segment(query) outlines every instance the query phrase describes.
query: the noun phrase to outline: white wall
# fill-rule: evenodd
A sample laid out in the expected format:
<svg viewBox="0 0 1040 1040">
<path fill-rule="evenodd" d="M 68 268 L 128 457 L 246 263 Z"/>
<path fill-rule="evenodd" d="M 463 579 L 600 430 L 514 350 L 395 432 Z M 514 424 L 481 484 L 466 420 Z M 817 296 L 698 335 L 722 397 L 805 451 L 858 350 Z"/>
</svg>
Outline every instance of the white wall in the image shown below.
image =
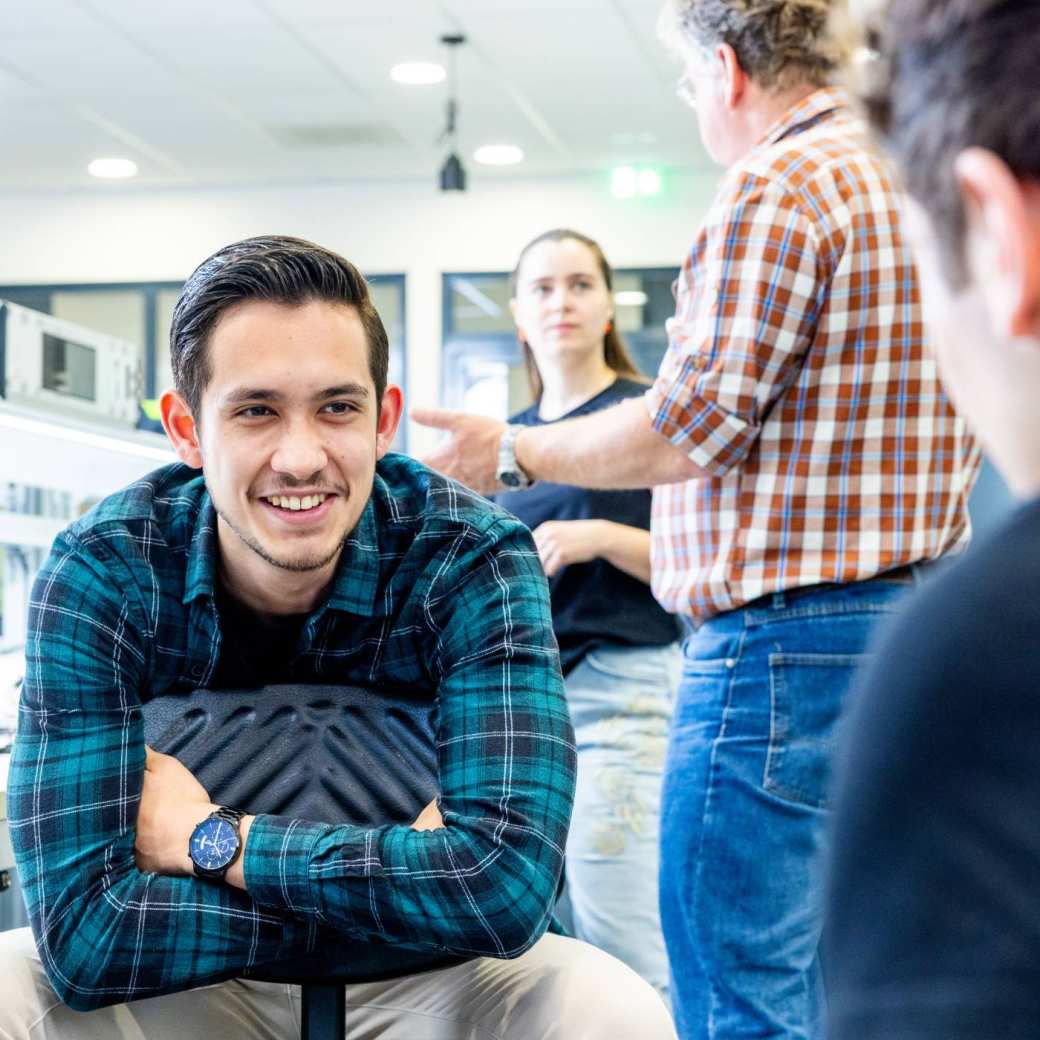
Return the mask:
<svg viewBox="0 0 1040 1040">
<path fill-rule="evenodd" d="M 441 312 L 441 273 L 450 270 L 510 270 L 522 245 L 540 231 L 565 224 L 598 238 L 615 267 L 678 265 L 715 188 L 716 174 L 671 175 L 661 196 L 620 202 L 611 196 L 605 177 L 479 181 L 465 194 L 439 193 L 430 184 L 362 182 L 315 186 L 153 191 L 119 189 L 61 193 L 14 193 L 0 196 L 0 284 L 182 280 L 203 258 L 226 243 L 255 234 L 284 233 L 310 238 L 342 253 L 368 273 L 406 273 L 407 281 L 408 380 L 410 404 L 436 404 L 440 382 Z M 412 450 L 421 453 L 432 437 L 415 426 L 409 431 Z"/>
</svg>

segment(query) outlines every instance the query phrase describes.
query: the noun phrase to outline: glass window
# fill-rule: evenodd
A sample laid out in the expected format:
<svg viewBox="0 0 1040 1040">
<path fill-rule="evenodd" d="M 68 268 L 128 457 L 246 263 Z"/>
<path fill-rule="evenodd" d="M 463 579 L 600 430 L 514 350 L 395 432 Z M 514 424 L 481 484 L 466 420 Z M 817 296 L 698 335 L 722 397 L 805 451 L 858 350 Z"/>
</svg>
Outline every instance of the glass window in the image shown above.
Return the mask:
<svg viewBox="0 0 1040 1040">
<path fill-rule="evenodd" d="M 452 334 L 469 335 L 484 335 L 488 333 L 513 333 L 514 326 L 509 308 L 510 292 L 508 274 L 504 273 L 488 274 L 454 274 L 446 276 L 445 297 L 447 305 L 446 327 Z"/>
<path fill-rule="evenodd" d="M 390 346 L 389 371 L 388 377 L 389 382 L 404 386 L 405 377 L 405 364 L 404 343 L 405 339 L 404 290 L 403 277 L 389 276 L 384 279 L 374 278 L 370 279 L 370 291 L 373 303 L 380 316 L 386 329 Z"/>
<path fill-rule="evenodd" d="M 530 400 L 523 360 L 509 307 L 509 273 L 448 273 L 444 275 L 444 340 L 442 400 L 445 407 L 468 410 L 505 418 L 528 406 Z M 678 272 L 673 268 L 619 269 L 614 271 L 615 320 L 637 367 L 650 378 L 655 374 L 666 349 L 665 321 L 674 313 L 673 283 Z"/>
<path fill-rule="evenodd" d="M 158 397 L 173 387 L 173 379 L 170 361 L 169 336 L 173 311 L 180 294 L 180 288 L 159 289 L 156 294 L 155 315 L 155 359 L 153 396 Z"/>
<path fill-rule="evenodd" d="M 136 344 L 143 351 L 146 344 L 146 300 L 143 292 L 139 289 L 99 290 L 83 288 L 70 291 L 52 291 L 50 299 L 50 313 L 58 317 L 99 332 Z"/>
</svg>

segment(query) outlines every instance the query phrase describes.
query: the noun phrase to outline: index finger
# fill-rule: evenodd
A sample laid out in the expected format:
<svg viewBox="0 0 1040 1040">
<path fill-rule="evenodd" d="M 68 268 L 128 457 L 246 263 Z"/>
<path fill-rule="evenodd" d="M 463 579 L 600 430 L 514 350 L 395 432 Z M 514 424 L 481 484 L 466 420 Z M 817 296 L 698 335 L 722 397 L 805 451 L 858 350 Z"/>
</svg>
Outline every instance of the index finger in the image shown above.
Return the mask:
<svg viewBox="0 0 1040 1040">
<path fill-rule="evenodd" d="M 449 430 L 453 429 L 463 417 L 464 413 L 448 409 L 434 408 L 413 408 L 410 413 L 411 419 L 418 424 L 438 429 Z"/>
</svg>

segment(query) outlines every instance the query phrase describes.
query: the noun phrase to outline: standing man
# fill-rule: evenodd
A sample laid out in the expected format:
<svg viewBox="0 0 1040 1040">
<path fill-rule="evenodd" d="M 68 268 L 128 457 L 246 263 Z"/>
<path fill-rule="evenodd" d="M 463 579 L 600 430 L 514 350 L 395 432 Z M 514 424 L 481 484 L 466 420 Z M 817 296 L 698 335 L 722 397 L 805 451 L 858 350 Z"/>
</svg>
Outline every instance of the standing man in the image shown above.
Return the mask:
<svg viewBox="0 0 1040 1040">
<path fill-rule="evenodd" d="M 827 961 L 831 995 L 828 1034 L 834 1040 L 1030 1040 L 1040 1035 L 1040 808 L 1038 667 L 1040 663 L 1040 64 L 1040 20 L 1035 0 L 894 0 L 887 6 L 870 96 L 872 118 L 901 169 L 911 198 L 908 224 L 920 265 L 926 310 L 944 382 L 1021 503 L 1005 524 L 930 586 L 889 630 L 858 689 L 836 784 Z"/>
<path fill-rule="evenodd" d="M 472 416 L 426 410 L 415 417 L 454 434 L 428 461 L 477 488 L 542 479 L 595 487 L 657 487 L 653 520 L 653 588 L 661 603 L 689 620 L 684 681 L 673 721 L 663 800 L 661 898 L 680 1032 L 684 1037 L 818 1037 L 821 990 L 817 955 L 830 750 L 846 692 L 878 617 L 892 610 L 921 564 L 965 547 L 969 536 L 966 501 L 976 470 L 973 445 L 943 395 L 924 341 L 914 268 L 898 222 L 899 201 L 888 167 L 867 146 L 844 93 L 828 84 L 842 56 L 826 31 L 831 5 L 823 0 L 671 0 L 663 20 L 664 34 L 684 59 L 679 93 L 696 106 L 702 142 L 729 171 L 681 269 L 668 353 L 647 396 L 586 418 L 521 431 Z"/>
</svg>

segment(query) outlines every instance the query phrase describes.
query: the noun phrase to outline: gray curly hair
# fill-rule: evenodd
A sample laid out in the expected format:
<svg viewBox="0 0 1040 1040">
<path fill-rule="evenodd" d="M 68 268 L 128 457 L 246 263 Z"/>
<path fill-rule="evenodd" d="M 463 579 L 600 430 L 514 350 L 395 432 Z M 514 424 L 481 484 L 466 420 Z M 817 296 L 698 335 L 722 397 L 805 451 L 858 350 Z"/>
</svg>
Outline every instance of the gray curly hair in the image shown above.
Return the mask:
<svg viewBox="0 0 1040 1040">
<path fill-rule="evenodd" d="M 799 82 L 826 86 L 848 57 L 849 43 L 842 29 L 847 23 L 847 0 L 666 0 L 659 24 L 659 33 L 665 42 L 680 52 L 691 43 L 706 51 L 722 43 L 732 46 L 742 69 L 763 88 L 783 90 Z"/>
</svg>

